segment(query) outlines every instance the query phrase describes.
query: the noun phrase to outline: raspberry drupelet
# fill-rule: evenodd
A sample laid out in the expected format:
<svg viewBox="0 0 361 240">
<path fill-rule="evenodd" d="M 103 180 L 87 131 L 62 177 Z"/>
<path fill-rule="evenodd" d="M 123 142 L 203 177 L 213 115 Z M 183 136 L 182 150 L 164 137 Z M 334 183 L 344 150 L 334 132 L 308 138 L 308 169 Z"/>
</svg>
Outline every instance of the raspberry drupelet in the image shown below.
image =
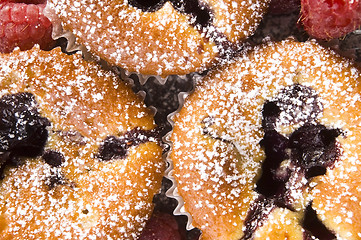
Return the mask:
<svg viewBox="0 0 361 240">
<path fill-rule="evenodd" d="M 39 44 L 40 48 L 44 50 L 49 50 L 55 45 L 55 41 L 51 38 L 52 30 L 52 25 L 48 18 L 44 14 L 43 12 L 46 5 L 46 0 L 32 0 L 28 1 L 24 0 L 23 1 L 15 0 L 0 0 L 0 53 L 11 53 L 15 47 L 19 47 L 22 51 L 31 49 L 35 44 Z"/>
<path fill-rule="evenodd" d="M 301 0 L 301 20 L 306 31 L 313 37 L 326 40 L 342 37 L 348 33 L 353 31 L 360 27 L 361 23 L 361 1 L 357 0 Z"/>
</svg>

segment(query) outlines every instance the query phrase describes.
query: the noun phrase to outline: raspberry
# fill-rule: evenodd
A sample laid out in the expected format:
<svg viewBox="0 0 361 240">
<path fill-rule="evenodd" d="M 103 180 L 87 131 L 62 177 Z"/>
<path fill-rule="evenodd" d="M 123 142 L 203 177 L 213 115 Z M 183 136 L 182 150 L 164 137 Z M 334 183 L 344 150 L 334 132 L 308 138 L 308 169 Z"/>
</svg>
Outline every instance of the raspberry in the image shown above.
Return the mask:
<svg viewBox="0 0 361 240">
<path fill-rule="evenodd" d="M 182 238 L 179 230 L 178 225 L 175 219 L 172 215 L 165 213 L 157 212 L 159 213 L 154 213 L 151 218 L 146 225 L 146 226 L 139 239 L 140 240 L 181 240 Z"/>
<path fill-rule="evenodd" d="M 300 8 L 300 0 L 271 0 L 268 11 L 269 13 L 274 15 L 289 14 L 295 11 Z"/>
<path fill-rule="evenodd" d="M 55 46 L 55 42 L 51 37 L 52 29 L 52 25 L 48 18 L 44 17 L 43 11 L 46 5 L 46 0 L 31 0 L 27 1 L 11 0 L 0 0 L 0 53 L 10 53 L 15 47 L 19 47 L 22 50 L 28 50 L 38 43 L 41 49 L 48 50 Z"/>
<path fill-rule="evenodd" d="M 361 23 L 361 0 L 301 0 L 301 20 L 306 31 L 312 36 L 319 39 L 328 40 L 341 37 L 354 30 L 360 27 Z"/>
</svg>

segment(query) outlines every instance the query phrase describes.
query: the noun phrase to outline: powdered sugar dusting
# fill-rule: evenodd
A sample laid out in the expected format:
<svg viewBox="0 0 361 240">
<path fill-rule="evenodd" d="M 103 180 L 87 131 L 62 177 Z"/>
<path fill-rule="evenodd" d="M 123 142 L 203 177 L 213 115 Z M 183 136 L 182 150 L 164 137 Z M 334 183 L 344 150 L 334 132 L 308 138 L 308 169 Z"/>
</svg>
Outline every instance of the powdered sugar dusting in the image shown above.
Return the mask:
<svg viewBox="0 0 361 240">
<path fill-rule="evenodd" d="M 4 170 L 4 178 L 0 182 L 0 238 L 53 239 L 137 239 L 153 208 L 152 200 L 154 195 L 160 188 L 164 167 L 161 148 L 155 139 L 150 138 L 139 145 L 130 147 L 125 158 L 121 160 L 100 161 L 97 156 L 100 145 L 108 135 L 121 136 L 125 133 L 135 129 L 152 130 L 155 126 L 151 113 L 131 90 L 114 75 L 104 71 L 94 63 L 87 63 L 77 54 L 69 56 L 61 52 L 59 48 L 44 53 L 36 47 L 26 52 L 16 51 L 8 55 L 1 55 L 0 72 L 0 96 L 22 92 L 30 92 L 35 96 L 40 114 L 50 120 L 51 124 L 48 129 L 49 135 L 45 149 L 58 152 L 65 160 L 59 167 L 48 165 L 42 157 L 24 159 L 24 163 L 17 167 L 9 166 Z"/>
<path fill-rule="evenodd" d="M 145 74 L 166 76 L 172 74 L 180 75 L 203 70 L 210 66 L 223 51 L 225 46 L 237 43 L 253 33 L 258 25 L 268 4 L 269 0 L 235 1 L 216 1 L 212 0 L 200 1 L 200 5 L 205 7 L 213 19 L 208 25 L 201 28 L 196 26 L 196 17 L 178 10 L 168 1 L 159 9 L 155 11 L 144 11 L 131 5 L 128 0 L 106 1 L 91 1 L 79 0 L 75 1 L 63 0 L 50 0 L 49 4 L 56 12 L 64 23 L 65 29 L 70 30 L 77 36 L 77 40 L 93 52 L 110 63 L 124 68 L 129 71 Z M 185 1 L 193 4 L 199 1 Z M 190 11 L 196 11 L 192 7 Z"/>
<path fill-rule="evenodd" d="M 265 155 L 260 143 L 264 135 L 262 127 L 262 110 L 265 102 L 277 99 L 290 103 L 293 107 L 280 107 L 283 112 L 277 120 L 276 130 L 286 136 L 302 125 L 316 122 L 329 128 L 341 129 L 342 133 L 336 140 L 341 152 L 340 158 L 332 169 L 328 169 L 325 175 L 309 179 L 293 174 L 294 179 L 287 183 L 292 200 L 289 204 L 294 208 L 291 212 L 276 208 L 265 223 L 265 227 L 254 235 L 261 239 L 268 234 L 266 229 L 277 229 L 281 237 L 291 234 L 301 237 L 304 231 L 299 224 L 303 218 L 303 209 L 311 203 L 328 228 L 344 239 L 358 239 L 361 221 L 357 219 L 360 211 L 359 191 L 356 186 L 360 185 L 359 179 L 356 175 L 360 168 L 359 159 L 360 140 L 357 135 L 360 125 L 360 115 L 361 99 L 359 93 L 360 71 L 348 61 L 321 47 L 314 42 L 296 43 L 290 39 L 277 44 L 269 43 L 256 48 L 247 55 L 228 64 L 218 70 L 211 72 L 185 103 L 183 109 L 176 116 L 172 138 L 173 146 L 171 157 L 174 163 L 174 175 L 178 183 L 178 189 L 185 202 L 185 208 L 193 217 L 192 224 L 202 230 L 204 239 L 240 239 L 243 235 L 242 227 L 251 204 L 256 200 L 259 194 L 254 190 L 257 180 L 261 174 L 261 168 Z M 287 95 L 281 94 L 284 88 L 295 84 L 304 86 L 311 91 L 303 96 L 287 99 Z M 302 99 L 307 95 L 306 104 L 300 104 L 297 99 Z M 275 214 L 279 215 L 277 221 L 269 225 Z M 280 228 L 277 224 L 284 224 L 291 227 Z M 321 111 L 311 111 L 312 107 Z"/>
</svg>

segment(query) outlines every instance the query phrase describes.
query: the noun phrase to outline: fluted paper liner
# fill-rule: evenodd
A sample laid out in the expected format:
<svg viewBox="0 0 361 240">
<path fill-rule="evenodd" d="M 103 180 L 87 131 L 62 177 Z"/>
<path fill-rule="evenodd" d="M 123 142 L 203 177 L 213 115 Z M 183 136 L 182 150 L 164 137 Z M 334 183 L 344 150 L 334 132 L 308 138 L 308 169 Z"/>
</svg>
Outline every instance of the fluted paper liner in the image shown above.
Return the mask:
<svg viewBox="0 0 361 240">
<path fill-rule="evenodd" d="M 177 200 L 178 203 L 177 206 L 173 212 L 174 215 L 182 215 L 187 216 L 187 220 L 186 227 L 187 230 L 191 230 L 195 227 L 192 224 L 192 216 L 185 210 L 184 206 L 184 202 L 183 198 L 179 195 L 176 181 L 173 175 L 173 167 L 174 169 L 173 163 L 170 157 L 170 154 L 172 150 L 172 142 L 170 141 L 170 137 L 172 134 L 172 130 L 163 137 L 163 141 L 170 146 L 170 150 L 165 154 L 165 156 L 168 166 L 165 172 L 165 177 L 172 181 L 172 187 L 166 192 L 166 196 Z M 177 110 L 167 116 L 167 120 L 171 125 L 173 130 L 174 123 L 173 118 L 180 110 L 183 106 L 186 98 L 194 91 L 196 83 L 201 80 L 202 77 L 199 75 L 195 75 L 193 78 L 193 88 L 188 92 L 182 92 L 178 94 L 178 98 L 179 106 Z"/>
</svg>

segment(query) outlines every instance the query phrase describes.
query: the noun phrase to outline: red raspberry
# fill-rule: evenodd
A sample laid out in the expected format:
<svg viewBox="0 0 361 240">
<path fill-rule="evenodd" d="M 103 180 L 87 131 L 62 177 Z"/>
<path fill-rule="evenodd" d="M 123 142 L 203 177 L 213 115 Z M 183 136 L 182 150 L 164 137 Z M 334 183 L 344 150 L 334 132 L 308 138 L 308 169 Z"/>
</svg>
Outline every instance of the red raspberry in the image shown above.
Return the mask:
<svg viewBox="0 0 361 240">
<path fill-rule="evenodd" d="M 289 14 L 295 11 L 300 8 L 300 0 L 271 0 L 268 11 L 269 13 L 274 15 Z"/>
<path fill-rule="evenodd" d="M 360 27 L 361 23 L 361 0 L 301 0 L 301 20 L 306 31 L 313 37 L 321 39 L 328 40 L 341 37 L 354 30 Z"/>
<path fill-rule="evenodd" d="M 46 4 L 46 0 L 31 0 L 27 1 L 11 0 L 0 0 L 0 53 L 9 53 L 17 46 L 22 50 L 27 50 L 31 48 L 36 44 L 39 44 L 41 49 L 48 50 L 52 48 L 55 44 L 55 41 L 51 38 L 52 29 L 52 25 L 48 18 L 44 17 L 43 11 Z"/>
<path fill-rule="evenodd" d="M 172 215 L 166 213 L 162 213 L 158 212 L 159 213 L 154 213 L 151 218 L 147 223 L 145 228 L 142 233 L 139 239 L 140 240 L 182 240 L 181 234 L 179 230 L 178 225 L 175 219 Z"/>
<path fill-rule="evenodd" d="M 5 2 L 21 3 L 32 4 L 44 4 L 48 1 L 46 0 L 0 0 L 0 3 Z"/>
</svg>

